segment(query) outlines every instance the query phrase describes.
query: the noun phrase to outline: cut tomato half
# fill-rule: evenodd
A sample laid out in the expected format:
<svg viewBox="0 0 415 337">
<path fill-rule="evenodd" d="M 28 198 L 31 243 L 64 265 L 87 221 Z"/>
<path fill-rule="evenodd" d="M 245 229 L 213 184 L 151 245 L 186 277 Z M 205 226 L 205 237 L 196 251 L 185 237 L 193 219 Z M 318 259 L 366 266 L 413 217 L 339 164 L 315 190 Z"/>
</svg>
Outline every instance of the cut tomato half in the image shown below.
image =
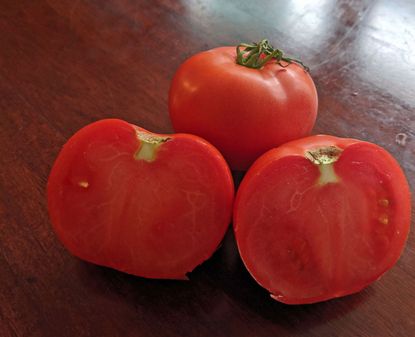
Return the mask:
<svg viewBox="0 0 415 337">
<path fill-rule="evenodd" d="M 244 178 L 238 190 L 234 208 L 234 231 L 241 256 L 247 268 L 256 281 L 270 292 L 272 297 L 279 301 L 291 304 L 312 303 L 346 295 L 357 292 L 376 280 L 396 263 L 406 242 L 410 223 L 410 193 L 407 181 L 399 165 L 387 151 L 374 144 L 357 140 L 320 135 L 300 139 L 269 151 L 257 160 Z"/>
<path fill-rule="evenodd" d="M 231 174 L 221 154 L 211 145 L 199 137 L 184 134 L 162 135 L 155 134 L 121 120 L 109 119 L 90 124 L 79 131 L 65 144 L 51 171 L 47 188 L 49 213 L 55 231 L 66 248 L 74 255 L 93 263 L 110 267 L 135 275 L 151 278 L 184 279 L 186 274 L 211 256 L 220 243 L 230 222 L 234 192 Z"/>
</svg>

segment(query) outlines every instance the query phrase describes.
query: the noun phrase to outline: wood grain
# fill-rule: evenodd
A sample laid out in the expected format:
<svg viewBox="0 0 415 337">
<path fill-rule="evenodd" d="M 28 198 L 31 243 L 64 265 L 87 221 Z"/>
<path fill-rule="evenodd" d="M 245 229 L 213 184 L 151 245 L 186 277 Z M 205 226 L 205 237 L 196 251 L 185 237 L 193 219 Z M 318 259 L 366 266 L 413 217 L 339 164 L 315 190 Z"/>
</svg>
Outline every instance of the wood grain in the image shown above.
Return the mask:
<svg viewBox="0 0 415 337">
<path fill-rule="evenodd" d="M 51 166 L 65 140 L 77 130 L 88 123 L 106 117 L 118 117 L 157 132 L 172 132 L 167 112 L 167 95 L 170 81 L 179 64 L 195 52 L 223 45 L 233 45 L 241 41 L 255 41 L 265 37 L 291 55 L 298 56 L 309 65 L 319 91 L 319 115 L 315 132 L 360 138 L 377 143 L 390 151 L 402 165 L 413 190 L 415 182 L 415 52 L 413 46 L 415 31 L 415 4 L 409 0 L 362 0 L 277 1 L 161 0 L 156 1 L 114 0 L 104 1 L 2 0 L 0 6 L 0 336 L 259 336 L 413 336 L 415 329 L 415 238 L 411 232 L 404 254 L 397 265 L 378 282 L 356 295 L 309 306 L 288 306 L 275 302 L 252 280 L 239 259 L 231 231 L 215 255 L 192 273 L 189 282 L 146 280 L 82 262 L 65 251 L 52 232 L 46 209 L 45 186 Z M 405 144 L 398 144 L 396 136 L 404 133 Z M 243 175 L 235 172 L 238 182 Z"/>
</svg>

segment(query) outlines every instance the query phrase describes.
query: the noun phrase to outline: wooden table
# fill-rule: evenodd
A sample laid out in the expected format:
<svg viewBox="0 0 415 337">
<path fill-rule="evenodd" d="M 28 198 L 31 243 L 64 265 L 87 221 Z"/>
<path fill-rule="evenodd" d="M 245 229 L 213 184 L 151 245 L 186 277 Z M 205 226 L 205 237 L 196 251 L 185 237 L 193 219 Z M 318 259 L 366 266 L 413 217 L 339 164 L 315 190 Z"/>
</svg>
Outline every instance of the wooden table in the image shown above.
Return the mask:
<svg viewBox="0 0 415 337">
<path fill-rule="evenodd" d="M 234 45 L 241 41 L 251 42 L 266 37 L 292 55 L 300 56 L 310 67 L 319 92 L 319 117 L 314 132 L 359 138 L 375 142 L 389 150 L 403 166 L 413 189 L 415 182 L 415 5 L 413 1 L 364 0 L 274 1 L 171 0 L 145 1 L 127 0 L 91 1 L 27 0 L 2 0 L 0 8 L 0 336 L 239 336 L 354 336 L 415 336 L 415 235 L 411 233 L 403 255 L 395 267 L 380 280 L 359 294 L 314 305 L 288 306 L 272 300 L 249 276 L 237 254 L 232 233 L 228 233 L 222 246 L 212 258 L 194 271 L 189 282 L 147 280 L 89 264 L 72 257 L 60 244 L 52 231 L 46 208 L 45 187 L 51 166 L 65 140 L 87 123 L 106 117 L 118 117 L 157 132 L 172 132 L 167 110 L 167 95 L 171 78 L 180 63 L 196 52 L 222 45 Z"/>
</svg>

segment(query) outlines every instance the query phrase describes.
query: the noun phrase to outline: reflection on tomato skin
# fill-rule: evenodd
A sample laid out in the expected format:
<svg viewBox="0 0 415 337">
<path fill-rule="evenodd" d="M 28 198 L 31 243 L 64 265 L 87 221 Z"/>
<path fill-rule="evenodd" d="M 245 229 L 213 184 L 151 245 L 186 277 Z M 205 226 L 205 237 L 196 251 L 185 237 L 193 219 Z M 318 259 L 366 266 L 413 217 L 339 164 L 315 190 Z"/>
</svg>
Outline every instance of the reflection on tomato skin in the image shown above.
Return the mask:
<svg viewBox="0 0 415 337">
<path fill-rule="evenodd" d="M 236 63 L 236 46 L 234 47 L 219 47 L 193 55 L 180 66 L 173 78 L 169 93 L 169 114 L 175 131 L 199 135 L 213 144 L 223 155 L 233 170 L 247 170 L 254 161 L 265 152 L 286 142 L 310 135 L 317 116 L 318 97 L 314 83 L 308 72 L 301 66 L 295 63 L 279 65 L 274 59 L 259 69 L 253 69 Z"/>
</svg>

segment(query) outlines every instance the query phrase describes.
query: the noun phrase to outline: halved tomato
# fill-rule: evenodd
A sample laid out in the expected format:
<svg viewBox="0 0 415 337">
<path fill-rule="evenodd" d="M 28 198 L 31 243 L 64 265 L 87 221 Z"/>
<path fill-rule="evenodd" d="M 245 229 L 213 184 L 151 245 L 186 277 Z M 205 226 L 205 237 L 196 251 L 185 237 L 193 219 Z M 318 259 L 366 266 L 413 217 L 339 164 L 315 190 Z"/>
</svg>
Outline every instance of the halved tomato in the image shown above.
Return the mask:
<svg viewBox="0 0 415 337">
<path fill-rule="evenodd" d="M 47 186 L 48 204 L 51 221 L 58 236 L 64 245 L 72 254 L 90 262 L 114 268 L 128 273 L 150 278 L 184 279 L 186 274 L 211 256 L 220 243 L 230 222 L 234 192 L 232 179 L 229 169 L 220 153 L 211 145 L 199 137 L 184 134 L 162 135 L 155 134 L 121 120 L 109 119 L 90 124 L 73 135 L 62 149 L 52 169 Z"/>
<path fill-rule="evenodd" d="M 312 303 L 357 292 L 376 280 L 396 263 L 404 247 L 410 226 L 410 193 L 407 181 L 399 165 L 387 151 L 377 145 L 359 140 L 320 135 L 299 139 L 267 152 L 256 161 L 243 180 L 238 191 L 234 207 L 234 229 L 240 254 L 247 268 L 256 281 L 270 292 L 272 297 L 279 301 L 290 304 Z"/>
</svg>

